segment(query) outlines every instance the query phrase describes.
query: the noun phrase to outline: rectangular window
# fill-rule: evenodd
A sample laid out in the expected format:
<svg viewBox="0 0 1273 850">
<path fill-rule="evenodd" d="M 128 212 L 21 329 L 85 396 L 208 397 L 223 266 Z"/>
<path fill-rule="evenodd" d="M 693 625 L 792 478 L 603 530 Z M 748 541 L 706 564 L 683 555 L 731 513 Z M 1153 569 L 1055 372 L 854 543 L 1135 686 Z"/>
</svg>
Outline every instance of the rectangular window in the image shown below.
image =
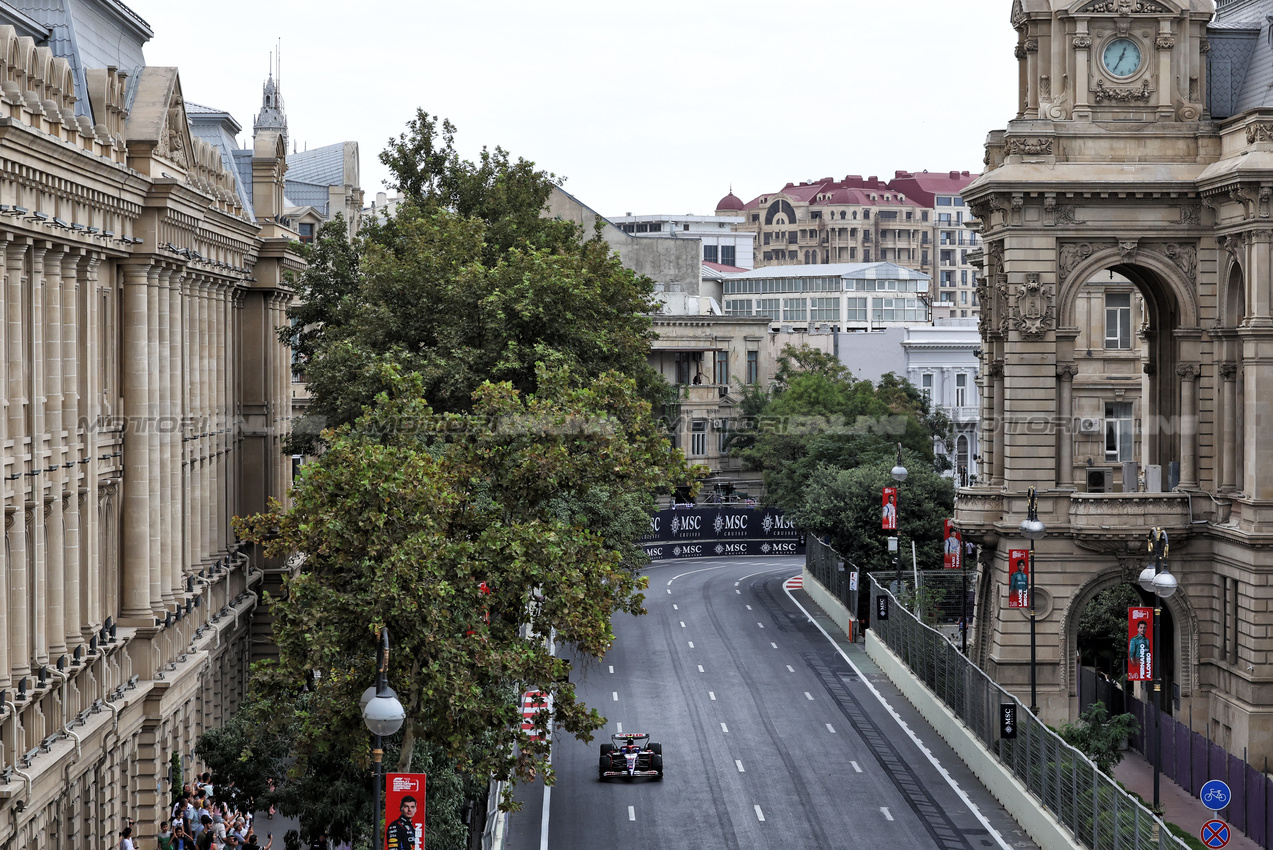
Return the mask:
<svg viewBox="0 0 1273 850">
<path fill-rule="evenodd" d="M 953 286 L 953 271 L 940 271 L 940 285 L 943 287 Z"/>
<path fill-rule="evenodd" d="M 788 239 L 787 238 L 788 244 L 797 244 L 798 240 L 798 232 L 794 230 L 787 233 Z"/>
<path fill-rule="evenodd" d="M 734 266 L 736 258 L 736 247 L 733 245 L 719 245 L 720 264 Z"/>
<path fill-rule="evenodd" d="M 703 245 L 703 260 L 706 262 L 710 262 L 714 263 L 718 262 L 718 246 L 714 245 Z"/>
<path fill-rule="evenodd" d="M 728 356 L 728 351 L 715 351 L 714 374 L 714 383 L 718 385 L 728 385 L 729 381 Z"/>
<path fill-rule="evenodd" d="M 747 351 L 746 370 L 747 383 L 753 385 L 759 383 L 759 351 Z"/>
<path fill-rule="evenodd" d="M 968 285 L 968 270 L 961 270 L 960 275 L 960 283 L 964 286 Z"/>
<path fill-rule="evenodd" d="M 871 262 L 871 252 L 869 248 L 863 248 L 863 261 L 868 263 Z"/>
<path fill-rule="evenodd" d="M 764 251 L 762 254 L 763 261 L 772 261 L 772 252 L 768 251 Z"/>
<path fill-rule="evenodd" d="M 868 298 L 848 298 L 846 301 L 845 320 L 849 322 L 866 322 L 868 314 Z"/>
<path fill-rule="evenodd" d="M 839 298 L 813 298 L 811 306 L 810 321 L 821 322 L 829 321 L 834 322 L 839 322 L 840 302 Z"/>
<path fill-rule="evenodd" d="M 921 250 L 921 265 L 927 265 L 930 263 L 929 252 L 928 250 Z"/>
<path fill-rule="evenodd" d="M 924 398 L 931 403 L 934 379 L 934 376 L 930 373 L 924 373 L 921 377 L 921 388 Z"/>
<path fill-rule="evenodd" d="M 1106 293 L 1105 298 L 1105 348 L 1126 350 L 1131 348 L 1131 293 Z"/>
<path fill-rule="evenodd" d="M 782 321 L 787 322 L 803 322 L 807 321 L 807 299 L 803 298 L 788 298 L 783 300 Z"/>
<path fill-rule="evenodd" d="M 756 300 L 756 315 L 768 318 L 772 322 L 780 321 L 781 300 L 776 298 L 762 298 Z"/>
<path fill-rule="evenodd" d="M 707 434 L 707 421 L 704 419 L 693 419 L 691 425 L 691 456 L 702 456 L 706 455 Z"/>
<path fill-rule="evenodd" d="M 857 247 L 849 247 L 849 259 L 856 259 Z"/>
<path fill-rule="evenodd" d="M 718 437 L 718 453 L 724 455 L 728 453 L 729 429 L 729 419 L 719 419 L 717 429 Z"/>
<path fill-rule="evenodd" d="M 1133 404 L 1129 402 L 1105 403 L 1105 435 L 1106 439 L 1105 458 L 1106 462 L 1122 462 L 1134 460 L 1134 433 Z"/>
<path fill-rule="evenodd" d="M 947 197 L 940 197 L 940 196 L 936 198 L 936 205 L 941 206 L 951 206 L 951 198 Z"/>
<path fill-rule="evenodd" d="M 921 222 L 929 222 L 929 211 L 921 211 Z"/>
<path fill-rule="evenodd" d="M 732 299 L 725 302 L 726 315 L 731 316 L 752 316 L 752 299 Z"/>
<path fill-rule="evenodd" d="M 681 385 L 690 384 L 692 376 L 694 373 L 694 364 L 689 354 L 685 353 L 677 354 L 676 367 L 677 376 L 676 383 Z"/>
<path fill-rule="evenodd" d="M 771 245 L 771 239 L 773 234 L 769 232 L 765 232 L 763 235 L 763 245 Z"/>
<path fill-rule="evenodd" d="M 956 374 L 955 399 L 955 406 L 961 408 L 967 406 L 967 381 L 968 375 L 965 373 Z"/>
<path fill-rule="evenodd" d="M 299 229 L 300 241 L 305 244 L 312 244 L 314 240 L 314 225 L 311 223 L 300 223 L 298 229 Z"/>
</svg>

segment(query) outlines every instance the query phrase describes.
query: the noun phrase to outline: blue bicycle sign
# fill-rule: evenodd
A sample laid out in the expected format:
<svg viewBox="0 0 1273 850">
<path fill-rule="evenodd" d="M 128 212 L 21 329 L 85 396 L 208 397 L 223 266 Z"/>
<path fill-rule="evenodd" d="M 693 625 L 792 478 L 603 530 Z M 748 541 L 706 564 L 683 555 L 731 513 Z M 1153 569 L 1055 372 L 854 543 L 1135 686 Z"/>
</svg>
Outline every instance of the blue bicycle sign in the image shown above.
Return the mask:
<svg viewBox="0 0 1273 850">
<path fill-rule="evenodd" d="M 1209 810 L 1218 811 L 1227 807 L 1231 799 L 1231 792 L 1229 786 L 1221 780 L 1210 780 L 1202 786 L 1200 793 L 1200 799 Z"/>
</svg>

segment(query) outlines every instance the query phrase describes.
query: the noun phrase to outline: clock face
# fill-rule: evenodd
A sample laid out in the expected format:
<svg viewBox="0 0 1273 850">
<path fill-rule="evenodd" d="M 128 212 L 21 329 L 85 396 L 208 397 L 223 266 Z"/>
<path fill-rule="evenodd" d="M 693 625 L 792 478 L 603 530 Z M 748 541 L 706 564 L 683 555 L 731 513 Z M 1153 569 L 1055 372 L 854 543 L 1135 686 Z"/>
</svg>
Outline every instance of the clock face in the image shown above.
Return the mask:
<svg viewBox="0 0 1273 850">
<path fill-rule="evenodd" d="M 1119 77 L 1127 77 L 1132 75 L 1140 68 L 1142 60 L 1141 50 L 1136 43 L 1126 38 L 1116 38 L 1107 45 L 1102 55 L 1102 61 L 1105 68 L 1111 75 Z"/>
</svg>

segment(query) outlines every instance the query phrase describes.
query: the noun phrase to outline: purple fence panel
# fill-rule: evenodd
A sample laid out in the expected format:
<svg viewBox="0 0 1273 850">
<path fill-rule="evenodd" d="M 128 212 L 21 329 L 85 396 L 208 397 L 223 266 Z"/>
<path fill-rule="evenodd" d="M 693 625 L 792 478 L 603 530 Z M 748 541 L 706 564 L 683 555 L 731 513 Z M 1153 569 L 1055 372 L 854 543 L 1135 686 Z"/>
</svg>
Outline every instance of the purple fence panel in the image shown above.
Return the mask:
<svg viewBox="0 0 1273 850">
<path fill-rule="evenodd" d="M 1195 773 L 1192 767 L 1192 734 L 1185 724 L 1177 723 L 1175 727 L 1175 742 L 1176 746 L 1178 783 L 1185 790 L 1192 795 L 1196 794 L 1200 786 L 1196 784 Z"/>
<path fill-rule="evenodd" d="M 1207 740 L 1196 732 L 1192 739 L 1192 767 L 1194 779 L 1194 787 L 1190 789 L 1191 794 L 1196 795 L 1200 792 L 1201 787 L 1210 777 L 1210 772 L 1208 758 L 1208 751 L 1209 745 Z"/>
<path fill-rule="evenodd" d="M 1160 719 L 1161 727 L 1161 757 L 1162 772 L 1168 777 L 1180 785 L 1179 774 L 1177 770 L 1175 740 L 1174 728 L 1176 724 L 1170 716 L 1163 714 Z"/>
<path fill-rule="evenodd" d="M 1244 766 L 1244 806 L 1246 810 L 1246 826 L 1244 830 L 1251 839 L 1262 846 L 1266 846 L 1266 823 L 1265 804 L 1267 779 L 1262 773 L 1249 765 Z"/>
<path fill-rule="evenodd" d="M 1129 746 L 1143 755 L 1148 755 L 1145 746 L 1145 739 L 1146 725 L 1144 708 L 1146 704 L 1128 695 L 1127 700 L 1127 711 L 1136 717 L 1138 732 L 1129 738 Z"/>
<path fill-rule="evenodd" d="M 1208 754 L 1208 774 L 1207 779 L 1219 779 L 1227 782 L 1228 753 L 1220 746 L 1211 741 L 1207 743 Z"/>
<path fill-rule="evenodd" d="M 1232 798 L 1229 806 L 1226 811 L 1228 820 L 1236 829 L 1246 832 L 1247 821 L 1245 785 L 1246 775 L 1246 764 L 1240 756 L 1229 755 L 1227 781 L 1232 793 Z"/>
</svg>

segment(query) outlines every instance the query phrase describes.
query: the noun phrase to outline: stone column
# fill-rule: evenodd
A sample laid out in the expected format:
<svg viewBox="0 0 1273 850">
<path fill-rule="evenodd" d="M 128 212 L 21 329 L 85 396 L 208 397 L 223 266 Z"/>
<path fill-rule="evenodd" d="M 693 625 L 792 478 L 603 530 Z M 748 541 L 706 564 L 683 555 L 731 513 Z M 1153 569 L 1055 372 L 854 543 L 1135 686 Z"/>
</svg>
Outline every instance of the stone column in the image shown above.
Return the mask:
<svg viewBox="0 0 1273 850">
<path fill-rule="evenodd" d="M 1058 410 L 1057 415 L 1059 438 L 1058 465 L 1058 486 L 1063 489 L 1073 488 L 1073 457 L 1073 428 L 1074 416 L 1072 404 L 1073 379 L 1077 373 L 1077 366 L 1073 364 L 1065 364 L 1057 366 L 1058 388 Z"/>
<path fill-rule="evenodd" d="M 81 332 L 78 304 L 82 287 L 78 276 L 82 249 L 63 254 L 62 273 L 62 350 L 63 370 L 62 393 L 62 421 L 67 434 L 66 451 L 64 457 L 65 494 L 62 501 L 64 537 L 65 602 L 64 615 L 65 644 L 72 652 L 81 642 L 81 627 L 84 621 L 81 597 L 81 535 L 79 505 L 81 476 L 86 465 L 78 463 L 81 457 L 92 457 L 90 432 L 80 420 L 79 369 L 79 347 Z"/>
<path fill-rule="evenodd" d="M 1089 52 L 1092 46 L 1092 40 L 1087 31 L 1087 21 L 1083 19 L 1076 20 L 1077 29 L 1072 42 L 1075 60 L 1075 75 L 1073 80 L 1075 108 L 1074 117 L 1080 120 L 1090 120 L 1091 116 L 1090 94 L 1088 90 L 1089 68 Z"/>
<path fill-rule="evenodd" d="M 991 379 L 993 383 L 993 399 L 992 446 L 992 486 L 1001 487 L 1005 486 L 1005 452 L 1006 446 L 1004 388 L 1004 366 L 1002 360 L 996 360 L 990 367 Z"/>
<path fill-rule="evenodd" d="M 87 521 L 81 516 L 81 527 L 86 529 L 80 554 L 82 566 L 83 626 L 86 637 L 101 626 L 104 618 L 102 611 L 103 577 L 109 577 L 105 555 L 99 545 L 99 536 L 102 532 L 99 502 L 96 450 L 96 432 L 101 419 L 101 396 L 103 389 L 99 384 L 98 358 L 105 356 L 104 347 L 107 341 L 98 338 L 99 319 L 98 296 L 100 254 L 88 253 L 82 257 L 79 279 L 83 293 L 81 321 L 84 341 L 84 361 L 80 379 L 79 409 L 81 420 L 85 423 L 84 446 L 87 463 L 83 465 L 83 487 L 87 495 L 82 512 L 87 514 Z"/>
<path fill-rule="evenodd" d="M 123 593 L 121 617 L 150 625 L 152 620 L 150 604 L 150 524 L 149 493 L 150 463 L 149 452 L 141 426 L 148 414 L 150 373 L 148 334 L 148 267 L 144 265 L 123 266 L 121 336 L 122 407 L 125 422 L 123 499 L 121 522 L 123 553 Z"/>
<path fill-rule="evenodd" d="M 1040 102 L 1039 93 L 1039 41 L 1037 36 L 1028 36 L 1024 43 L 1026 58 L 1026 71 L 1028 83 L 1026 109 L 1027 117 L 1034 118 L 1038 117 L 1038 111 Z"/>
<path fill-rule="evenodd" d="M 1197 412 L 1196 389 L 1196 382 L 1199 372 L 1199 365 L 1190 363 L 1178 364 L 1176 371 L 1181 381 L 1180 412 L 1180 489 L 1197 489 L 1196 438 Z"/>
<path fill-rule="evenodd" d="M 7 301 L 4 319 L 8 329 L 5 352 L 8 365 L 6 393 L 8 428 L 8 436 L 15 441 L 15 446 L 25 435 L 25 426 L 23 410 L 28 398 L 24 381 L 22 365 L 26 360 L 24 341 L 29 331 L 23 324 L 23 291 L 26 274 L 25 262 L 30 246 L 24 241 L 15 241 L 9 244 L 5 259 Z"/>
<path fill-rule="evenodd" d="M 186 472 L 187 477 L 185 499 L 187 534 L 187 568 L 194 572 L 199 572 L 202 558 L 199 491 L 200 483 L 198 460 L 199 442 L 197 436 L 201 431 L 200 413 L 201 373 L 201 361 L 199 349 L 199 285 L 195 278 L 187 272 L 186 283 L 185 318 L 186 332 L 184 341 L 185 359 L 187 366 L 187 436 L 185 446 Z"/>
<path fill-rule="evenodd" d="M 184 273 L 176 270 L 170 279 L 168 288 L 169 366 L 168 372 L 171 428 L 169 447 L 169 468 L 166 484 L 167 494 L 166 499 L 172 510 L 174 519 L 168 529 L 171 540 L 171 557 L 178 593 L 184 593 L 184 577 L 188 563 L 186 556 L 185 539 L 186 517 L 183 509 L 182 484 L 183 425 L 185 410 L 182 393 L 183 381 L 183 358 L 182 305 Z"/>
<path fill-rule="evenodd" d="M 215 430 L 213 414 L 216 394 L 214 379 L 214 355 L 212 349 L 210 328 L 212 317 L 210 283 L 202 280 L 200 291 L 200 359 L 202 371 L 201 384 L 201 399 L 202 437 L 199 442 L 199 452 L 201 460 L 201 484 L 200 501 L 201 507 L 202 557 L 210 561 L 215 560 L 213 542 L 214 538 L 212 524 L 212 499 L 214 475 L 211 432 Z"/>
<path fill-rule="evenodd" d="M 1236 385 L 1237 366 L 1233 361 L 1220 364 L 1219 373 L 1222 380 L 1221 393 L 1220 472 L 1220 492 L 1234 492 L 1236 488 L 1236 446 L 1238 435 L 1237 430 Z"/>
<path fill-rule="evenodd" d="M 1160 20 L 1160 31 L 1156 39 L 1156 44 L 1158 64 L 1158 81 L 1172 81 L 1171 56 L 1177 41 L 1170 31 L 1171 24 L 1169 20 Z M 1168 84 L 1158 85 L 1158 102 L 1157 109 L 1160 120 L 1174 118 L 1175 111 L 1172 104 L 1172 85 Z M 1188 98 L 1188 81 L 1186 76 L 1183 87 L 1185 98 Z"/>
<path fill-rule="evenodd" d="M 15 679 L 29 674 L 32 649 L 30 638 L 32 612 L 28 608 L 29 577 L 25 512 L 25 492 L 33 479 L 23 475 L 25 465 L 16 457 L 11 473 L 23 476 L 5 484 L 7 494 L 4 519 L 8 548 L 8 562 L 3 566 L 7 576 L 7 589 L 3 602 L 8 612 L 8 630 L 5 636 L 9 660 L 3 671 L 6 676 L 11 670 Z M 16 239 L 7 243 L 3 266 L 5 297 L 4 312 L 0 316 L 6 327 L 4 344 L 7 435 L 19 447 L 25 439 L 25 420 L 23 412 L 27 396 L 23 365 L 26 361 L 24 339 L 28 331 L 23 324 L 24 285 L 28 285 L 25 263 L 30 250 L 27 241 Z"/>
<path fill-rule="evenodd" d="M 153 374 L 157 384 L 158 406 L 155 439 L 158 444 L 158 471 L 151 470 L 156 485 L 155 493 L 159 511 L 159 526 L 161 530 L 159 556 L 161 575 L 161 596 L 166 611 L 170 610 L 175 601 L 180 580 L 173 548 L 175 514 L 170 496 L 169 486 L 172 469 L 173 409 L 170 378 L 173 367 L 171 359 L 170 294 L 174 271 L 166 266 L 159 270 L 154 296 L 157 303 L 157 315 L 158 370 Z"/>
<path fill-rule="evenodd" d="M 14 602 L 9 592 L 9 554 L 8 540 L 10 491 L 19 489 L 6 480 L 1 480 L 0 485 L 0 504 L 5 522 L 4 538 L 0 538 L 0 688 L 7 688 L 11 683 L 11 663 L 10 646 L 14 636 L 8 632 L 9 622 L 8 609 Z M 8 270 L 7 256 L 10 244 L 0 237 L 0 352 L 7 352 L 7 281 L 3 276 Z M 4 445 L 8 430 L 7 410 L 8 400 L 4 391 L 7 387 L 7 370 L 17 368 L 18 363 L 7 363 L 0 367 L 0 446 Z M 8 468 L 0 460 L 0 479 L 19 466 L 16 462 Z"/>
<path fill-rule="evenodd" d="M 45 433 L 48 441 L 48 457 L 43 456 L 43 446 L 32 445 L 33 458 L 44 473 L 41 479 L 48 482 L 48 492 L 37 503 L 43 501 L 45 556 L 44 560 L 45 582 L 46 631 L 50 658 L 56 658 L 66 652 L 65 535 L 62 498 L 66 476 L 62 467 L 63 435 L 62 365 L 63 361 L 62 335 L 63 325 L 62 247 L 50 243 L 43 259 L 41 285 L 45 300 L 43 315 L 43 345 L 36 355 L 43 359 L 45 376 L 44 407 Z"/>
<path fill-rule="evenodd" d="M 159 284 L 160 267 L 151 265 L 147 271 L 147 358 L 150 374 L 147 386 L 147 409 L 145 439 L 149 460 L 148 490 L 150 568 L 150 601 L 152 614 L 162 616 L 164 599 L 164 568 L 161 555 L 161 541 L 165 535 L 160 507 L 161 456 L 158 431 L 160 412 L 159 389 L 163 380 L 159 354 L 159 303 L 163 294 Z"/>
</svg>

